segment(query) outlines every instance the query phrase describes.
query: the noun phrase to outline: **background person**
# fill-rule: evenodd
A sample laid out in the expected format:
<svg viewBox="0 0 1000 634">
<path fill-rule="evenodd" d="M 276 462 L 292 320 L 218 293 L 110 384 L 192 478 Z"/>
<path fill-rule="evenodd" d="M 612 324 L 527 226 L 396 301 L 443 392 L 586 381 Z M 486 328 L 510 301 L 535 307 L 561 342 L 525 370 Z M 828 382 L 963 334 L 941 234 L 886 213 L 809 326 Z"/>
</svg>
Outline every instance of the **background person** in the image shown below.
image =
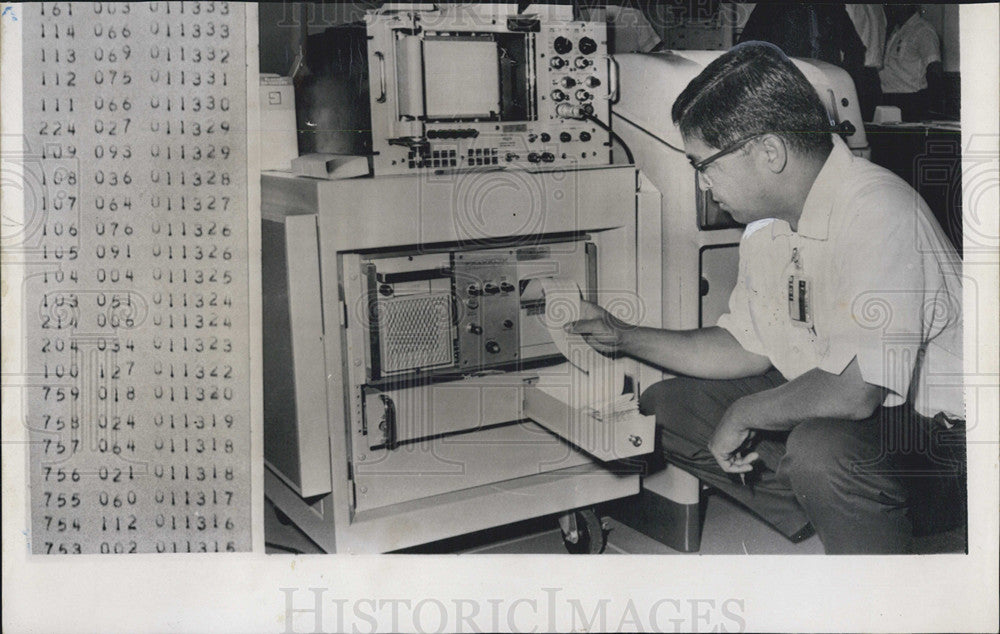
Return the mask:
<svg viewBox="0 0 1000 634">
<path fill-rule="evenodd" d="M 941 85 L 943 74 L 938 36 L 932 25 L 922 18 L 919 5 L 902 5 L 886 4 L 885 9 L 889 36 L 885 51 L 883 67 L 879 74 L 882 92 L 882 104 L 900 107 L 903 121 L 918 121 L 928 118 L 933 102 L 942 94 Z"/>
</svg>

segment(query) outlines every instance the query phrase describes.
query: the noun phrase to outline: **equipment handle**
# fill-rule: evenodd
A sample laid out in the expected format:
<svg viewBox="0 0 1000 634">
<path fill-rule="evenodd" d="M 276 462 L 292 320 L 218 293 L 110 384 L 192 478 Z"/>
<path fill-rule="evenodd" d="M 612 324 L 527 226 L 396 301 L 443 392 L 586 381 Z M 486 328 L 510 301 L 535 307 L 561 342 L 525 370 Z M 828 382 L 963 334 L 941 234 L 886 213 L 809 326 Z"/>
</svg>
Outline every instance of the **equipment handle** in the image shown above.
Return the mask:
<svg viewBox="0 0 1000 634">
<path fill-rule="evenodd" d="M 380 96 L 375 100 L 379 103 L 385 103 L 387 98 L 386 83 L 386 73 L 385 56 L 381 51 L 376 51 L 374 54 L 379 62 L 380 93 Z"/>
<path fill-rule="evenodd" d="M 383 402 L 385 427 L 384 432 L 384 443 L 387 450 L 395 450 L 397 446 L 397 436 L 396 407 L 394 401 L 388 396 L 383 394 L 379 396 Z"/>
<path fill-rule="evenodd" d="M 606 56 L 608 64 L 608 93 L 606 97 L 612 104 L 617 103 L 619 95 L 619 68 L 618 63 L 610 54 Z"/>
</svg>

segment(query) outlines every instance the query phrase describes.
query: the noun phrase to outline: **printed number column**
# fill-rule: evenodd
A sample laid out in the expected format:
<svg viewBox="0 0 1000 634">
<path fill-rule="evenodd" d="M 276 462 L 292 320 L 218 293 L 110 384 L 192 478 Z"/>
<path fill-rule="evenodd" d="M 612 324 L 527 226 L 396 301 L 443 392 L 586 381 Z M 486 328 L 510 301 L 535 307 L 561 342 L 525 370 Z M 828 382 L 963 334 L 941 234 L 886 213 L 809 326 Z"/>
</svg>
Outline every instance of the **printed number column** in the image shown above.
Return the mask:
<svg viewBox="0 0 1000 634">
<path fill-rule="evenodd" d="M 60 349 L 50 352 L 72 373 L 61 387 L 47 384 L 28 406 L 33 428 L 32 464 L 33 552 L 223 552 L 249 549 L 249 387 L 247 306 L 245 76 L 242 6 L 221 2 L 149 2 L 145 3 L 81 3 L 35 6 L 39 33 L 72 30 L 77 68 L 72 87 L 43 60 L 41 78 L 66 93 L 76 90 L 74 152 L 78 200 L 76 244 L 62 246 L 73 267 L 63 264 L 56 290 L 35 291 L 30 299 L 59 319 Z M 74 540 L 52 540 L 52 548 L 37 541 L 46 524 L 72 532 Z M 60 515 L 45 511 L 49 489 Z M 28 327 L 44 332 L 49 319 L 33 326 L 29 307 Z M 25 36 L 25 50 L 44 40 Z"/>
</svg>

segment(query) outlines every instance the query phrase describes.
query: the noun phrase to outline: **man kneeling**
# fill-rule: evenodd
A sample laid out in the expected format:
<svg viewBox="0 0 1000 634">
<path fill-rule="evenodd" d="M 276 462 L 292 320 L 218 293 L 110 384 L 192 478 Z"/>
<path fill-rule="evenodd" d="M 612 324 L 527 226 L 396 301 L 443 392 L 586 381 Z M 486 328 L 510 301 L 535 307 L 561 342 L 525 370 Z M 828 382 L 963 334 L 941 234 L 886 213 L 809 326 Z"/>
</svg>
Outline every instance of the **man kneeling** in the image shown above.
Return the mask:
<svg viewBox="0 0 1000 634">
<path fill-rule="evenodd" d="M 956 513 L 964 513 L 964 447 L 955 444 L 956 433 L 963 429 L 961 280 L 959 259 L 925 204 L 907 184 L 888 171 L 855 156 L 831 130 L 830 119 L 809 81 L 775 46 L 750 41 L 712 62 L 679 96 L 671 109 L 689 159 L 717 203 L 747 227 L 741 239 L 739 273 L 726 313 L 714 327 L 682 332 L 634 327 L 585 302 L 583 319 L 566 326 L 605 354 L 626 354 L 683 376 L 656 384 L 641 396 L 641 409 L 657 416 L 665 458 L 740 501 L 792 539 L 813 526 L 828 553 L 896 553 L 910 550 L 914 522 L 926 523 L 918 502 L 921 490 L 960 501 Z"/>
</svg>

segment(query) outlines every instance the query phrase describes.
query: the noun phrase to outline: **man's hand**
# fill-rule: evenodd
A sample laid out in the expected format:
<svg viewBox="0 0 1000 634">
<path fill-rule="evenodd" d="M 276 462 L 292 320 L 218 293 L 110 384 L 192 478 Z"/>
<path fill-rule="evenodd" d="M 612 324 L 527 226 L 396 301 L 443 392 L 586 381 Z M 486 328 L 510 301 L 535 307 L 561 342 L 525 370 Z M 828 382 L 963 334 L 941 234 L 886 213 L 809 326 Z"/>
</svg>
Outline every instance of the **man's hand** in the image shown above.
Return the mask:
<svg viewBox="0 0 1000 634">
<path fill-rule="evenodd" d="M 620 352 L 624 342 L 624 333 L 633 327 L 612 315 L 596 304 L 585 300 L 580 300 L 581 319 L 576 321 L 565 324 L 564 329 L 567 333 L 581 335 L 588 344 L 603 354 L 610 355 Z"/>
<path fill-rule="evenodd" d="M 712 438 L 709 442 L 708 448 L 719 465 L 724 472 L 741 474 L 753 471 L 753 462 L 759 458 L 758 452 L 751 452 L 744 455 L 736 455 L 737 450 L 750 438 L 755 434 L 754 430 L 746 426 L 746 419 L 739 414 L 739 401 L 735 401 L 723 416 Z"/>
</svg>

